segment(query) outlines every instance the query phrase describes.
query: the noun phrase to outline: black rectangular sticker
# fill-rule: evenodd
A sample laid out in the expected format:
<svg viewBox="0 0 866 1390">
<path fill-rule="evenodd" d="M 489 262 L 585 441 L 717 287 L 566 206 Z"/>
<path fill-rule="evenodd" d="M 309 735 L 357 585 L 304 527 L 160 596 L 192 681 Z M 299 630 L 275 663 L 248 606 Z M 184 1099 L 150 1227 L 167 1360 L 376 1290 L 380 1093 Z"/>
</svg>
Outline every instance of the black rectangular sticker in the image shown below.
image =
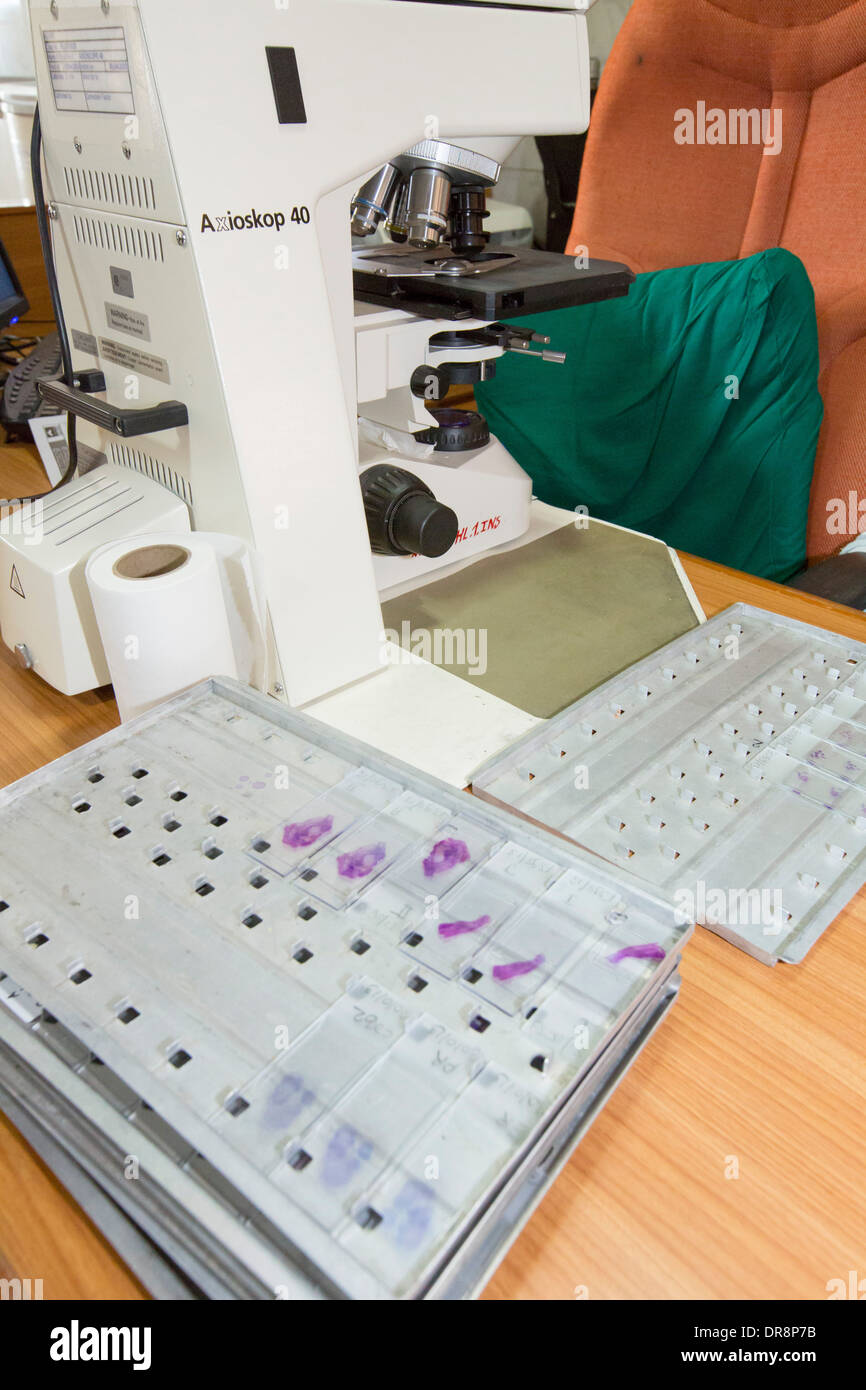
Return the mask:
<svg viewBox="0 0 866 1390">
<path fill-rule="evenodd" d="M 304 124 L 307 120 L 295 49 L 291 47 L 265 46 L 279 124 Z"/>
</svg>

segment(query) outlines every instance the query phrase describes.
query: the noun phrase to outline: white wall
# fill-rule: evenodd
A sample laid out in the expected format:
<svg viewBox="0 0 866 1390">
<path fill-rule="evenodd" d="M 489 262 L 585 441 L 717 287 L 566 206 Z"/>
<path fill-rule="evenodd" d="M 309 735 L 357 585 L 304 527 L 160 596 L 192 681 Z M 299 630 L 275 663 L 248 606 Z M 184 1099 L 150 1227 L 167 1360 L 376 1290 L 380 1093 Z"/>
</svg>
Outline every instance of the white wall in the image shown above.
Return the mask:
<svg viewBox="0 0 866 1390">
<path fill-rule="evenodd" d="M 587 20 L 591 56 L 599 58 L 603 68 L 619 29 L 633 0 L 598 0 L 588 13 Z"/>
<path fill-rule="evenodd" d="M 504 201 L 517 204 L 528 209 L 532 217 L 535 237 L 542 246 L 546 232 L 547 204 L 541 160 L 533 137 L 525 137 L 505 162 L 495 196 Z M 603 68 L 622 22 L 633 0 L 598 0 L 587 15 L 590 54 Z"/>
<path fill-rule="evenodd" d="M 34 68 L 30 39 L 26 0 L 0 0 L 0 78 L 33 78 Z"/>
</svg>

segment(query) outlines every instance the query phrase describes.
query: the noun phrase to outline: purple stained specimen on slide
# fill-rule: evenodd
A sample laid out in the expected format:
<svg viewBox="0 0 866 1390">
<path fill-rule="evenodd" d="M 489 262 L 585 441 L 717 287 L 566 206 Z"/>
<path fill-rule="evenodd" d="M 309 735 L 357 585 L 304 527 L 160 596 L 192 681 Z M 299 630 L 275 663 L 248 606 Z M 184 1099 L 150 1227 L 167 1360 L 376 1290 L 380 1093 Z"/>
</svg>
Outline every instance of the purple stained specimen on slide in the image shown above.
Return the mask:
<svg viewBox="0 0 866 1390">
<path fill-rule="evenodd" d="M 627 946 L 608 956 L 608 960 L 613 964 L 627 958 L 646 959 L 656 959 L 660 960 L 665 958 L 666 953 L 655 941 L 639 945 Z"/>
<path fill-rule="evenodd" d="M 342 877 L 354 879 L 366 877 L 385 858 L 386 848 L 383 842 L 379 843 L 348 852 L 339 855 L 337 861 L 338 872 Z"/>
<path fill-rule="evenodd" d="M 315 1094 L 306 1087 L 301 1077 L 295 1073 L 281 1077 L 267 1098 L 264 1119 L 264 1123 L 269 1129 L 281 1130 L 294 1121 L 301 1112 L 315 1100 Z"/>
<path fill-rule="evenodd" d="M 333 827 L 333 816 L 326 815 L 322 817 L 312 818 L 303 822 L 294 822 L 285 826 L 282 838 L 283 844 L 291 848 L 305 848 L 311 845 L 323 835 L 330 832 Z"/>
<path fill-rule="evenodd" d="M 469 860 L 470 856 L 468 847 L 464 841 L 453 838 L 446 838 L 435 843 L 430 853 L 423 861 L 424 876 L 430 878 L 447 871 Z"/>
<path fill-rule="evenodd" d="M 491 920 L 490 915 L 484 914 L 473 920 L 456 920 L 451 922 L 439 924 L 438 931 L 441 936 L 446 939 L 474 932 L 489 924 Z"/>
<path fill-rule="evenodd" d="M 356 1130 L 352 1126 L 343 1124 L 339 1127 L 330 1139 L 323 1159 L 322 1180 L 325 1186 L 332 1188 L 341 1187 L 353 1177 L 363 1163 L 367 1162 L 373 1153 L 373 1145 Z"/>
<path fill-rule="evenodd" d="M 506 982 L 514 978 L 531 973 L 543 964 L 545 958 L 543 954 L 539 954 L 530 960 L 515 962 L 503 965 L 493 966 L 492 973 L 493 978 L 500 982 Z"/>
<path fill-rule="evenodd" d="M 430 1228 L 435 1197 L 431 1188 L 417 1179 L 410 1179 L 398 1193 L 387 1215 L 388 1229 L 395 1244 L 404 1249 L 411 1250 L 418 1248 L 424 1240 Z"/>
</svg>

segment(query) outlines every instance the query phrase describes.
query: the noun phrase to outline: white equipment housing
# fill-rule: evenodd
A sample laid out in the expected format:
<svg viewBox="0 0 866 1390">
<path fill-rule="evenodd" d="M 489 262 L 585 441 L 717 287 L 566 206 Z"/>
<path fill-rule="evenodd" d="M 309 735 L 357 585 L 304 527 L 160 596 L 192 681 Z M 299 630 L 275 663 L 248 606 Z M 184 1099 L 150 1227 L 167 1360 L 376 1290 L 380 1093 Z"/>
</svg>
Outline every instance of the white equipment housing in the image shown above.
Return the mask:
<svg viewBox="0 0 866 1390">
<path fill-rule="evenodd" d="M 163 531 L 188 533 L 190 529 L 188 507 L 163 486 L 116 463 L 104 463 L 38 503 L 11 512 L 0 540 L 4 582 L 0 586 L 0 628 L 7 644 L 25 665 L 64 694 L 73 695 L 108 684 L 110 677 L 85 577 L 86 560 L 95 549 L 121 534 L 135 536 Z"/>
<path fill-rule="evenodd" d="M 353 191 L 379 166 L 429 133 L 502 152 L 521 135 L 585 130 L 589 115 L 589 67 L 584 0 L 444 4 L 401 0 L 294 0 L 251 8 L 229 0 L 139 0 L 135 3 L 30 0 L 47 184 L 60 289 L 76 367 L 104 371 L 107 402 L 145 407 L 170 398 L 187 405 L 189 425 L 126 439 L 80 420 L 79 437 L 114 464 L 147 473 L 191 507 L 194 528 L 228 533 L 248 542 L 261 555 L 270 621 L 268 664 L 276 692 L 298 705 L 381 670 L 379 590 L 521 533 L 528 523 L 529 481 L 501 445 L 412 467 L 456 512 L 468 539 L 440 562 L 372 556 L 358 483 L 357 400 L 371 398 L 370 331 L 397 327 L 360 312 L 357 380 L 349 207 Z M 297 67 L 297 83 L 279 91 L 268 49 Z M 435 324 L 403 315 L 410 338 L 435 332 Z M 501 526 L 470 533 L 475 522 L 497 516 Z"/>
</svg>

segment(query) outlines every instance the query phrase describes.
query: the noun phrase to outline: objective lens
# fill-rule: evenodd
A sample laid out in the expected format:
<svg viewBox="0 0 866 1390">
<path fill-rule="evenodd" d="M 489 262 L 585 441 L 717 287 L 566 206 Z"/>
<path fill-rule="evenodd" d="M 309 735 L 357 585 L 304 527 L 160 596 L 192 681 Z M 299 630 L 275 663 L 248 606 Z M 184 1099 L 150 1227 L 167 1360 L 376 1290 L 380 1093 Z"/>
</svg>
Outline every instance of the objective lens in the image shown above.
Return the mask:
<svg viewBox="0 0 866 1390">
<path fill-rule="evenodd" d="M 352 215 L 351 230 L 353 235 L 364 237 L 372 234 L 385 216 L 400 175 L 395 166 L 389 163 L 384 166 L 369 180 L 359 190 L 352 203 Z"/>
<path fill-rule="evenodd" d="M 489 238 L 483 227 L 484 221 L 489 215 L 486 208 L 486 190 L 482 187 L 460 187 L 454 186 L 450 208 L 451 228 L 450 244 L 456 256 L 463 256 L 473 251 L 479 251 L 485 248 Z"/>
<path fill-rule="evenodd" d="M 407 208 L 408 204 L 408 182 L 404 180 L 395 198 L 390 217 L 386 225 L 386 229 L 393 241 L 399 244 L 406 243 L 408 235 Z"/>
<path fill-rule="evenodd" d="M 451 183 L 447 176 L 430 166 L 413 170 L 409 181 L 407 215 L 409 243 L 415 247 L 424 249 L 437 246 L 447 226 L 451 194 Z"/>
</svg>

